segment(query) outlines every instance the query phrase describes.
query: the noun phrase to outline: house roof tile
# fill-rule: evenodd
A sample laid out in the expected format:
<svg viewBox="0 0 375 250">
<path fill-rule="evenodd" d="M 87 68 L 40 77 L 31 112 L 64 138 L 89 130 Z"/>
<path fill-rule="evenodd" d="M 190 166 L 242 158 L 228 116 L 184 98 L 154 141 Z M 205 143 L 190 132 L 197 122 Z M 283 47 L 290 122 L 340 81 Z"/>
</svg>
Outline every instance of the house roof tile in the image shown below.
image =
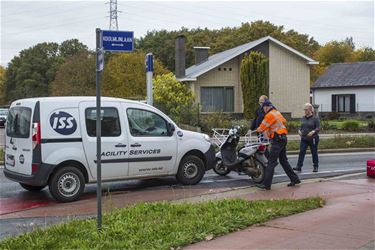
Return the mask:
<svg viewBox="0 0 375 250">
<path fill-rule="evenodd" d="M 341 63 L 333 64 L 329 67 L 323 75 L 316 80 L 312 87 L 314 89 L 321 88 L 344 87 L 372 86 L 375 86 L 375 61 L 369 61 L 367 62 Z"/>
</svg>

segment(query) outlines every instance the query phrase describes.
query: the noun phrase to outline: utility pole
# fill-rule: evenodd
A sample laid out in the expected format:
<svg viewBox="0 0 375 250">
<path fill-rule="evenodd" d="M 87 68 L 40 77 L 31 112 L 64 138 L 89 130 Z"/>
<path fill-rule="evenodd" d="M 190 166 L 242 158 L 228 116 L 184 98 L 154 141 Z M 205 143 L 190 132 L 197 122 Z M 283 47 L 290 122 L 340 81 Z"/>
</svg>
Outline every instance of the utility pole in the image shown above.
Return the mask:
<svg viewBox="0 0 375 250">
<path fill-rule="evenodd" d="M 118 30 L 118 22 L 117 18 L 118 14 L 117 7 L 117 0 L 110 0 L 110 21 L 109 30 Z"/>
</svg>

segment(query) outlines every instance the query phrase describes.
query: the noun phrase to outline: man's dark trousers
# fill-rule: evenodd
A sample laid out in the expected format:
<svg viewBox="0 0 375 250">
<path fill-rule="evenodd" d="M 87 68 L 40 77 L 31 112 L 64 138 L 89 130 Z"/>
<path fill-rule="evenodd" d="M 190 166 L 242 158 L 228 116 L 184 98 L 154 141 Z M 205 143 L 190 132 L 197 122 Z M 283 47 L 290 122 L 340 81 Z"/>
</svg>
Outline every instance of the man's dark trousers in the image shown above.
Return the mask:
<svg viewBox="0 0 375 250">
<path fill-rule="evenodd" d="M 310 148 L 312 155 L 313 162 L 313 166 L 317 168 L 319 165 L 318 152 L 319 136 L 316 136 L 310 140 L 307 140 L 301 139 L 300 145 L 300 149 L 297 166 L 299 168 L 301 168 L 303 165 L 304 160 L 307 148 L 310 147 Z"/>
<path fill-rule="evenodd" d="M 286 153 L 287 138 L 286 135 L 275 135 L 275 139 L 274 137 L 271 142 L 271 147 L 270 154 L 268 158 L 268 166 L 266 167 L 265 176 L 263 183 L 266 187 L 271 187 L 273 177 L 274 173 L 274 170 L 278 163 L 277 160 L 279 159 L 280 163 L 288 177 L 289 177 L 291 182 L 295 182 L 295 183 L 299 182 L 299 178 L 294 172 L 288 161 Z"/>
</svg>

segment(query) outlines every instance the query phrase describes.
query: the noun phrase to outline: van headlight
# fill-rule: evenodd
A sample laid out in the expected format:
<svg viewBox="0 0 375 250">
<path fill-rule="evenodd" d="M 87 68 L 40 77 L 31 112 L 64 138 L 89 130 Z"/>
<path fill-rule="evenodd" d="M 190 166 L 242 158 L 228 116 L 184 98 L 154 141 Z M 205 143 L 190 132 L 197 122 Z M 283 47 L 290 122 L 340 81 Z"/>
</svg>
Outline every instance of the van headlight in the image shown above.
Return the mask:
<svg viewBox="0 0 375 250">
<path fill-rule="evenodd" d="M 210 142 L 210 138 L 207 134 L 203 134 L 203 138 L 208 142 Z"/>
</svg>

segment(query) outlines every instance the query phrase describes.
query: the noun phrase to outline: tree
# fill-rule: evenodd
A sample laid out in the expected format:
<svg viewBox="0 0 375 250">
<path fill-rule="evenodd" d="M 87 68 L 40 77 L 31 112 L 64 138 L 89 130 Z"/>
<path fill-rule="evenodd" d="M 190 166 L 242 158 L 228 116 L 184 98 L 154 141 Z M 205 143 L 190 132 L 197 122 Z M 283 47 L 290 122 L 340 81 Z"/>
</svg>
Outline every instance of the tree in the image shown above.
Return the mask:
<svg viewBox="0 0 375 250">
<path fill-rule="evenodd" d="M 48 89 L 49 83 L 53 80 L 57 69 L 61 62 L 61 59 L 58 54 L 58 43 L 40 43 L 28 49 L 21 51 L 19 56 L 14 57 L 9 64 L 6 74 L 5 90 L 6 94 L 6 101 L 9 102 L 15 99 L 22 98 L 40 96 L 48 96 Z"/>
<path fill-rule="evenodd" d="M 102 81 L 103 91 L 103 95 L 118 97 L 138 99 L 145 99 L 146 95 L 146 83 L 145 60 L 145 53 L 138 51 L 131 53 L 121 53 L 112 55 L 105 65 Z M 154 74 L 157 75 L 162 74 L 167 72 L 158 60 L 154 59 Z"/>
<path fill-rule="evenodd" d="M 81 51 L 81 52 L 66 59 L 66 60 L 59 68 L 57 72 L 54 81 L 50 85 L 50 92 L 49 90 L 51 96 L 71 96 L 78 95 L 82 96 L 91 95 L 95 95 L 96 91 L 96 77 L 95 73 L 96 69 L 96 63 L 95 54 L 91 52 L 85 51 Z"/>
<path fill-rule="evenodd" d="M 10 102 L 16 99 L 23 98 L 41 96 L 49 96 L 50 84 L 55 79 L 55 75 L 60 65 L 64 63 L 65 59 L 77 53 L 87 50 L 87 47 L 75 39 L 64 41 L 61 45 L 54 43 L 40 43 L 20 52 L 19 56 L 15 56 L 11 61 L 6 72 L 5 91 L 6 97 L 6 101 Z"/>
<path fill-rule="evenodd" d="M 6 103 L 5 100 L 5 76 L 6 70 L 1 65 L 0 67 L 0 105 L 4 105 Z"/>
<path fill-rule="evenodd" d="M 160 109 L 164 112 L 169 116 L 177 123 L 191 123 L 189 115 L 192 114 L 191 110 L 193 106 L 194 100 L 194 96 L 191 90 L 184 84 L 178 81 L 177 80 L 172 73 L 157 76 L 153 82 L 153 93 L 154 105 Z"/>
<path fill-rule="evenodd" d="M 258 52 L 252 51 L 249 55 L 244 57 L 241 63 L 240 74 L 241 85 L 243 94 L 244 114 L 247 119 L 253 118 L 255 112 L 258 107 L 258 100 L 259 96 L 264 95 L 268 95 L 269 90 L 268 77 L 268 60 L 262 53 Z"/>
<path fill-rule="evenodd" d="M 353 56 L 355 61 L 375 61 L 375 50 L 369 47 L 367 47 L 365 48 L 359 49 L 354 52 L 354 56 Z"/>
<path fill-rule="evenodd" d="M 82 52 L 86 52 L 88 51 L 88 47 L 80 42 L 79 41 L 78 39 L 70 39 L 70 40 L 63 41 L 59 47 L 60 56 L 64 58 L 78 54 Z"/>
<path fill-rule="evenodd" d="M 318 62 L 319 60 L 319 65 L 312 66 L 311 77 L 311 83 L 315 82 L 325 71 L 330 64 L 335 63 L 351 62 L 355 61 L 354 54 L 354 44 L 352 38 L 348 38 L 343 41 L 332 41 L 327 43 L 321 47 L 315 52 L 314 57 Z"/>
<path fill-rule="evenodd" d="M 353 60 L 352 54 L 354 50 L 353 49 L 352 44 L 351 44 L 347 41 L 340 41 L 342 42 L 335 41 L 331 41 L 326 44 L 322 47 L 317 50 L 315 56 L 318 61 L 326 66 L 331 65 L 329 64 L 336 63 L 349 62 Z"/>
<path fill-rule="evenodd" d="M 142 38 L 137 42 L 137 46 L 144 51 L 152 51 L 169 70 L 174 71 L 175 64 L 174 49 L 176 36 L 182 34 L 186 36 L 186 63 L 187 67 L 194 64 L 194 46 L 210 46 L 210 54 L 218 53 L 223 51 L 266 36 L 271 36 L 307 55 L 311 57 L 320 46 L 313 38 L 306 34 L 301 34 L 293 30 L 285 31 L 283 26 L 278 26 L 266 21 L 259 20 L 251 23 L 242 23 L 240 27 L 230 28 L 226 27 L 218 30 L 200 29 L 192 29 L 182 28 L 177 31 L 173 31 L 169 32 L 165 30 L 148 32 L 145 37 Z"/>
</svg>

